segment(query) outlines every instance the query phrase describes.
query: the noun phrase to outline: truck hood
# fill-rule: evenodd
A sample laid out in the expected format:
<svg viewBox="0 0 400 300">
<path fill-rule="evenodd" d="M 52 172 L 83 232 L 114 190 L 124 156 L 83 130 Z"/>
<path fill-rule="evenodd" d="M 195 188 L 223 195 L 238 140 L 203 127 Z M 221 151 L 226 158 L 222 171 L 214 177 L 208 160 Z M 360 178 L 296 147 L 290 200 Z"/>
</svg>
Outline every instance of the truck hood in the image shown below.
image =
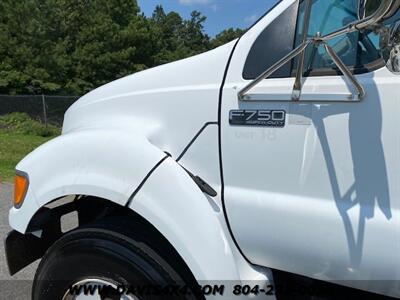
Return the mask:
<svg viewBox="0 0 400 300">
<path fill-rule="evenodd" d="M 82 97 L 68 109 L 65 115 L 63 130 L 63 135 L 79 130 L 111 129 L 129 131 L 133 136 L 138 135 L 145 136 L 150 142 L 158 147 L 163 151 L 167 151 L 174 157 L 178 155 L 206 122 L 213 122 L 218 120 L 218 114 L 219 91 L 230 54 L 233 48 L 235 41 L 214 50 L 182 60 L 137 73 L 112 82 L 94 90 Z"/>
</svg>

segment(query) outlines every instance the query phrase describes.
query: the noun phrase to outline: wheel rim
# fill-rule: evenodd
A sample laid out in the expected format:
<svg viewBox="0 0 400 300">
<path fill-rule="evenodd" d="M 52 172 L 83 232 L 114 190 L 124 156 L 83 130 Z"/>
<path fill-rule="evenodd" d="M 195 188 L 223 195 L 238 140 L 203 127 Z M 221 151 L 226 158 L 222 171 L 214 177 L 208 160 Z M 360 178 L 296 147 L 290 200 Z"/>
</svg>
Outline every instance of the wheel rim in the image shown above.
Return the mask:
<svg viewBox="0 0 400 300">
<path fill-rule="evenodd" d="M 62 299 L 63 300 L 140 300 L 140 298 L 135 295 L 131 293 L 125 293 L 118 289 L 118 285 L 114 281 L 106 279 L 88 278 L 75 283 L 67 290 Z"/>
</svg>

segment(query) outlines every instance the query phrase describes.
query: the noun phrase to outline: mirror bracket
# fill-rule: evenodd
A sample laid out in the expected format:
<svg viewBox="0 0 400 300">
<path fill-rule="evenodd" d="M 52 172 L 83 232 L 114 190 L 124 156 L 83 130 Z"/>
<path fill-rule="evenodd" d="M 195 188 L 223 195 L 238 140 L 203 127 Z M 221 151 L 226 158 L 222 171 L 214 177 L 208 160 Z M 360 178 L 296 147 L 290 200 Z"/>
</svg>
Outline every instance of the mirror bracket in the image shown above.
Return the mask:
<svg viewBox="0 0 400 300">
<path fill-rule="evenodd" d="M 386 67 L 395 75 L 400 75 L 400 21 L 398 21 L 390 28 L 385 27 L 381 29 L 381 37 L 380 46 L 382 50 L 382 55 L 386 63 Z"/>
<path fill-rule="evenodd" d="M 288 54 L 265 71 L 238 92 L 238 97 L 240 101 L 250 101 L 254 98 L 247 93 L 265 79 L 269 77 L 275 72 L 296 57 L 300 56 L 299 62 L 297 68 L 296 76 L 292 94 L 291 101 L 300 101 L 303 82 L 304 57 L 306 48 L 311 44 L 312 44 L 316 47 L 323 45 L 326 51 L 336 65 L 340 70 L 345 78 L 352 84 L 356 91 L 349 98 L 349 100 L 358 101 L 362 100 L 366 94 L 364 88 L 350 70 L 335 52 L 326 42 L 340 35 L 351 33 L 355 31 L 359 31 L 368 27 L 375 25 L 391 12 L 397 0 L 381 0 L 381 4 L 376 12 L 372 15 L 363 20 L 356 21 L 338 30 L 323 36 L 318 33 L 312 38 L 308 39 L 306 37 L 306 32 L 308 32 L 309 21 L 311 12 L 311 0 L 307 0 L 307 8 L 305 13 L 303 37 L 302 43 Z"/>
<path fill-rule="evenodd" d="M 295 81 L 292 94 L 292 101 L 299 101 L 301 96 L 303 80 L 304 65 L 305 57 L 305 53 L 306 49 L 303 50 L 301 54 L 298 55 L 300 56 Z M 304 19 L 303 24 L 303 30 L 302 43 L 306 42 L 307 38 L 307 34 L 309 30 L 309 26 L 311 11 L 312 2 L 311 0 L 307 0 Z"/>
</svg>

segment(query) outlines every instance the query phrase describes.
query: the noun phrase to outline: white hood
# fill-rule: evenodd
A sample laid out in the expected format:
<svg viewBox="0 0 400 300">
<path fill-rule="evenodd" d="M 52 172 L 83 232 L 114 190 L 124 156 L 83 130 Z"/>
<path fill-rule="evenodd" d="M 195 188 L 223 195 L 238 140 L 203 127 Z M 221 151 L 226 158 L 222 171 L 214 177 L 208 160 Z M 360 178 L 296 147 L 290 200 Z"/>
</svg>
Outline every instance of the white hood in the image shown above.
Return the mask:
<svg viewBox="0 0 400 300">
<path fill-rule="evenodd" d="M 85 95 L 72 105 L 66 114 L 63 129 L 63 134 L 67 134 L 72 131 L 105 128 L 132 132 L 132 138 L 137 134 L 144 136 L 152 143 L 162 150 L 170 153 L 175 157 L 206 122 L 214 122 L 218 120 L 219 90 L 223 79 L 224 73 L 234 42 L 232 42 L 221 47 L 199 55 L 134 74 L 107 84 Z"/>
</svg>

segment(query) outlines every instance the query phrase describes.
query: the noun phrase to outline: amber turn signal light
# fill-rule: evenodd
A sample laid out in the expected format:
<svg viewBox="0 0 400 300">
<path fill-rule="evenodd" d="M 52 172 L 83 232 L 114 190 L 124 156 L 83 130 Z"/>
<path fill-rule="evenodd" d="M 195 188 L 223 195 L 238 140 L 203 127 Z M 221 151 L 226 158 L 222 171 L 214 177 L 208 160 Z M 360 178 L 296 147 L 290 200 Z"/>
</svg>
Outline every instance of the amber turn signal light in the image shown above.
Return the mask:
<svg viewBox="0 0 400 300">
<path fill-rule="evenodd" d="M 14 181 L 14 205 L 17 209 L 21 206 L 28 188 L 29 183 L 28 179 L 26 175 L 18 172 L 15 176 Z"/>
</svg>

